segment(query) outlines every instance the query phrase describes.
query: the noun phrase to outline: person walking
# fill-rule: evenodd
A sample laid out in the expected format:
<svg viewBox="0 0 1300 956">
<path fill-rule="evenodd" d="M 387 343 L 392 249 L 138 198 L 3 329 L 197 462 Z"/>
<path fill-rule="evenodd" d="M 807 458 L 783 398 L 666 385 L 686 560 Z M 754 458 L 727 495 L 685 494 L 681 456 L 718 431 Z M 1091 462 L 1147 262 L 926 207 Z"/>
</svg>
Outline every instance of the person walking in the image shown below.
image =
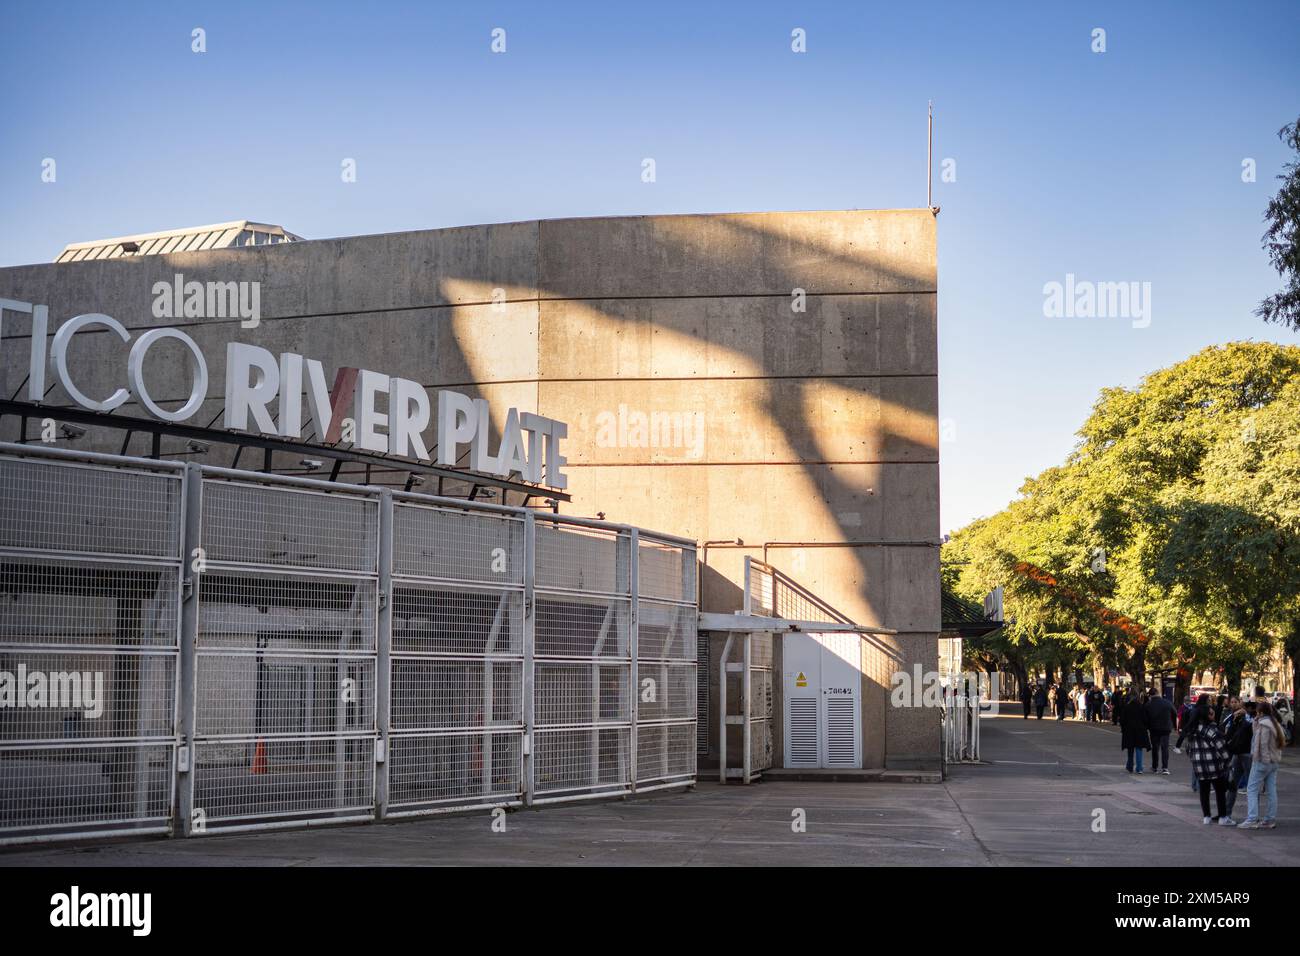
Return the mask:
<svg viewBox="0 0 1300 956">
<path fill-rule="evenodd" d="M 1021 689 L 1020 695 L 1023 707 L 1023 719 L 1029 719 L 1033 695 L 1031 688 L 1027 680 Z"/>
<path fill-rule="evenodd" d="M 1248 808 L 1247 818 L 1241 825 L 1247 829 L 1274 828 L 1278 811 L 1277 776 L 1285 743 L 1285 735 L 1275 716 L 1274 708 L 1266 701 L 1257 701 L 1251 748 L 1251 770 L 1247 788 Z M 1261 791 L 1267 796 L 1267 809 L 1261 819 Z"/>
<path fill-rule="evenodd" d="M 1151 739 L 1152 759 L 1152 772 L 1169 776 L 1169 741 L 1174 729 L 1176 714 L 1172 702 L 1162 695 L 1152 693 L 1146 705 L 1147 722 Z"/>
<path fill-rule="evenodd" d="M 1042 719 L 1046 708 L 1048 704 L 1048 695 L 1044 686 L 1040 683 L 1035 691 L 1034 700 L 1036 711 L 1036 716 L 1038 720 Z"/>
<path fill-rule="evenodd" d="M 1104 711 L 1106 705 L 1104 692 L 1098 687 L 1094 685 L 1090 693 L 1090 701 L 1091 705 L 1088 718 L 1089 722 L 1097 722 L 1101 717 Z"/>
<path fill-rule="evenodd" d="M 1244 701 L 1235 697 L 1230 699 L 1229 704 L 1233 709 L 1223 726 L 1225 742 L 1232 761 L 1229 771 L 1229 786 L 1226 803 L 1229 814 L 1234 811 L 1236 799 L 1248 784 L 1251 762 L 1250 754 L 1256 706 L 1254 700 Z"/>
<path fill-rule="evenodd" d="M 1117 688 L 1112 697 L 1112 704 L 1111 721 L 1113 725 L 1118 725 L 1122 713 L 1126 703 L 1126 691 L 1122 688 Z"/>
<path fill-rule="evenodd" d="M 1146 703 L 1139 695 L 1127 700 L 1120 720 L 1121 734 L 1121 746 L 1127 753 L 1126 772 L 1134 772 L 1135 761 L 1137 774 L 1143 774 L 1143 751 L 1151 749 L 1150 729 L 1146 709 Z"/>
<path fill-rule="evenodd" d="M 1209 696 L 1203 694 L 1198 699 L 1180 739 L 1187 742 L 1188 752 L 1197 782 L 1203 815 L 1203 824 L 1217 823 L 1222 826 L 1235 826 L 1236 822 L 1228 813 L 1226 806 L 1227 774 L 1231 761 L 1221 733 L 1211 714 Z M 1210 815 L 1209 794 L 1212 788 L 1215 794 L 1217 816 Z"/>
<path fill-rule="evenodd" d="M 1057 716 L 1057 720 L 1065 720 L 1066 712 L 1068 705 L 1068 692 L 1063 684 L 1057 684 L 1055 694 L 1055 704 Z"/>
</svg>

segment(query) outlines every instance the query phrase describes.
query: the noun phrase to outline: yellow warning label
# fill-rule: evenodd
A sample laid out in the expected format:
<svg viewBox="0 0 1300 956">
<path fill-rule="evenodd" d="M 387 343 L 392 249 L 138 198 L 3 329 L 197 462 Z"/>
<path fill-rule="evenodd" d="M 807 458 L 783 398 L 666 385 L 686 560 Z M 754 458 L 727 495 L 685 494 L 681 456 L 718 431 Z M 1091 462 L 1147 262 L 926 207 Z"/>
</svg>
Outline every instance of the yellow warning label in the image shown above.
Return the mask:
<svg viewBox="0 0 1300 956">
<path fill-rule="evenodd" d="M 795 680 L 796 682 L 796 687 L 808 687 L 807 676 L 801 671 L 797 673 Z"/>
</svg>

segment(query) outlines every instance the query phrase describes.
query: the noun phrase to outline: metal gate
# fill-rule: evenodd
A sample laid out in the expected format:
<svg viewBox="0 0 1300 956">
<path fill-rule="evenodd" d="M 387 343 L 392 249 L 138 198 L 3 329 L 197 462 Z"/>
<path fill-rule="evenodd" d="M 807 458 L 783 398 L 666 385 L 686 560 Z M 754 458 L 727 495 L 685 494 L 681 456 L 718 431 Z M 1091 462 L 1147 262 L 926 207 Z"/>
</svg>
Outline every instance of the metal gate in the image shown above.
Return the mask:
<svg viewBox="0 0 1300 956">
<path fill-rule="evenodd" d="M 632 742 L 632 586 L 630 533 L 596 525 L 557 521 L 550 517 L 535 516 L 535 577 L 534 668 L 535 726 L 532 780 L 539 803 L 589 795 L 629 791 L 633 783 Z"/>
<path fill-rule="evenodd" d="M 328 490 L 219 469 L 198 470 L 201 520 L 196 544 L 189 548 L 197 610 L 192 767 L 192 805 L 182 811 L 197 829 L 322 818 L 369 819 L 374 813 L 375 785 L 379 493 L 344 485 Z"/>
<path fill-rule="evenodd" d="M 173 809 L 180 579 L 179 536 L 183 508 L 181 465 L 153 462 L 106 465 L 52 453 L 39 459 L 19 458 L 8 449 L 0 458 L 0 739 L 0 842 L 119 832 L 158 832 L 167 830 Z"/>
<path fill-rule="evenodd" d="M 693 551 L 668 542 L 652 540 L 645 532 L 635 532 L 638 591 L 638 611 L 634 629 L 636 688 L 634 705 L 636 716 L 637 789 L 648 790 L 693 777 L 696 771 L 698 704 L 696 565 Z"/>
<path fill-rule="evenodd" d="M 388 742 L 386 813 L 391 816 L 478 804 L 515 805 L 523 798 L 522 758 L 524 733 L 525 526 L 529 516 L 482 506 L 451 507 L 430 505 L 413 495 L 398 495 L 393 510 L 393 589 L 391 661 L 391 719 Z"/>
<path fill-rule="evenodd" d="M 204 833 L 589 798 L 693 783 L 696 767 L 696 568 L 693 542 L 622 525 L 352 485 L 26 446 L 0 446 L 0 842 L 129 831 Z"/>
</svg>

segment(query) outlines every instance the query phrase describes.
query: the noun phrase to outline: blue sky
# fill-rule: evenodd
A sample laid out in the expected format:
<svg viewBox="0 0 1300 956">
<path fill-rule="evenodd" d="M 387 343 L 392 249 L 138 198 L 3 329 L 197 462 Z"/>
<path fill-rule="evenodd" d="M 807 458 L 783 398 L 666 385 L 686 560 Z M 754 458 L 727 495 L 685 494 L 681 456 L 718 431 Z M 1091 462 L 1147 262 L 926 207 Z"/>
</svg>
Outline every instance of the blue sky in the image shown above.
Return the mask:
<svg viewBox="0 0 1300 956">
<path fill-rule="evenodd" d="M 279 223 L 310 239 L 548 216 L 924 206 L 925 102 L 935 100 L 939 241 L 943 531 L 1002 508 L 1026 477 L 1062 460 L 1102 386 L 1126 385 L 1209 344 L 1250 338 L 1300 344 L 1300 337 L 1255 319 L 1251 308 L 1280 284 L 1260 248 L 1261 216 L 1286 156 L 1275 132 L 1300 114 L 1300 3 L 909 4 L 150 3 L 7 3 L 0 7 L 0 55 L 8 80 L 0 97 L 0 266 L 49 260 L 69 241 L 242 218 Z M 1071 274 L 1090 280 L 1151 282 L 1151 325 L 1138 330 L 1126 319 L 1050 319 L 1043 316 L 1043 285 Z M 357 159 L 358 182 L 341 187 L 341 158 Z M 488 50 L 493 27 L 506 29 L 507 55 Z M 641 183 L 640 161 L 656 158 L 657 183 Z M 56 184 L 39 179 L 45 156 L 58 161 Z M 206 29 L 207 53 L 191 52 L 192 28 Z M 807 54 L 791 53 L 790 33 L 806 30 Z M 940 182 L 939 163 L 956 160 L 956 182 Z M 1091 32 L 1106 29 L 1106 53 L 1091 52 Z M 1257 182 L 1242 183 L 1242 159 L 1257 163 Z"/>
</svg>

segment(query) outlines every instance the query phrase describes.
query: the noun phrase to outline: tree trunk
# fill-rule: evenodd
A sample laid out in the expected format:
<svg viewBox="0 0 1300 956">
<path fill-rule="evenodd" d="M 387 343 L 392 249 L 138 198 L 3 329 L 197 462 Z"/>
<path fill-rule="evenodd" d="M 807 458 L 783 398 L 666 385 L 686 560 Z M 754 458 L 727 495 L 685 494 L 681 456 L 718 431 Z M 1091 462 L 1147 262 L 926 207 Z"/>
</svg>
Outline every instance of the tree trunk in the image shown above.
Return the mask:
<svg viewBox="0 0 1300 956">
<path fill-rule="evenodd" d="M 1003 699 L 1019 700 L 1029 684 L 1027 670 L 1024 664 L 1008 656 L 1006 660 L 1008 672 L 1012 674 L 1015 682 L 1014 693 L 1009 696 L 1003 691 Z"/>
<path fill-rule="evenodd" d="M 1134 687 L 1141 687 L 1145 685 L 1146 677 L 1145 669 L 1146 657 L 1146 646 L 1138 646 L 1134 650 L 1129 660 L 1128 670 Z"/>
<path fill-rule="evenodd" d="M 1242 675 L 1244 668 L 1240 662 L 1233 661 L 1224 665 L 1224 673 L 1226 685 L 1226 692 L 1229 697 L 1240 695 Z"/>
<path fill-rule="evenodd" d="M 1183 674 L 1183 669 L 1180 667 L 1176 673 L 1176 681 L 1174 693 L 1174 704 L 1179 707 L 1187 696 L 1190 686 L 1190 676 L 1185 677 Z"/>
<path fill-rule="evenodd" d="M 1044 664 L 1045 672 L 1045 676 L 1046 684 L 1049 686 L 1055 682 L 1054 673 L 1055 675 L 1054 665 L 1050 663 Z"/>
</svg>

